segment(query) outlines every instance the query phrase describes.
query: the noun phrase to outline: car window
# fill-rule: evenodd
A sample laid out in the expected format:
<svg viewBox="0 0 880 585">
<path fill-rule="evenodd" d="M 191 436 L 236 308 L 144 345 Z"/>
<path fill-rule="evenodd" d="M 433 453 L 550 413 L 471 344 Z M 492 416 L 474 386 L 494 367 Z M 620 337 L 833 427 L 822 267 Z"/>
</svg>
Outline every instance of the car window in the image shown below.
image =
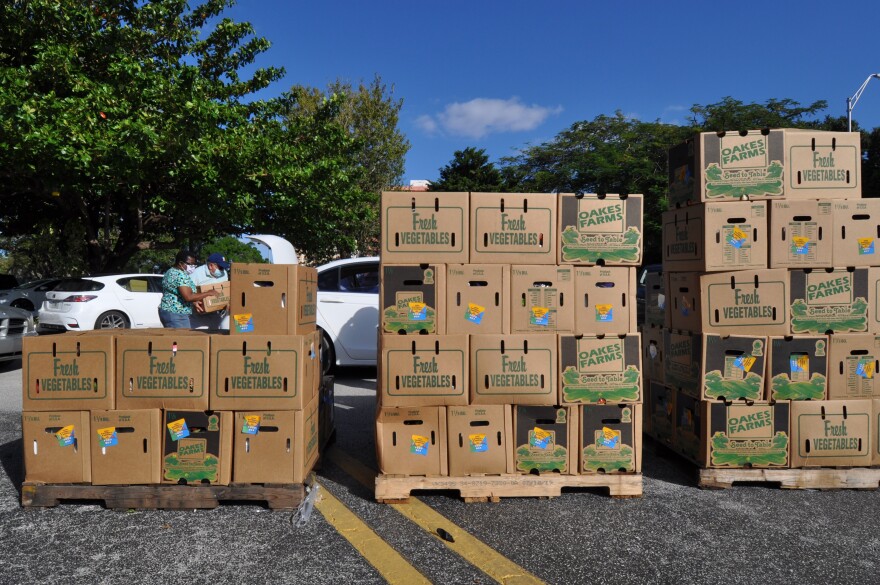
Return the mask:
<svg viewBox="0 0 880 585">
<path fill-rule="evenodd" d="M 377 263 L 369 263 L 365 264 L 351 264 L 340 266 L 339 285 L 339 291 L 365 293 L 378 293 L 379 287 L 379 268 Z"/>
<path fill-rule="evenodd" d="M 33 289 L 37 292 L 45 292 L 53 289 L 60 281 L 54 280 L 50 281 L 46 281 Z"/>
<path fill-rule="evenodd" d="M 117 280 L 117 284 L 126 290 L 132 292 L 157 292 L 151 289 L 150 277 L 136 276 L 138 277 L 128 277 Z"/>
<path fill-rule="evenodd" d="M 327 270 L 320 272 L 318 276 L 318 290 L 326 292 L 337 292 L 339 289 L 339 272 L 338 268 L 332 268 Z"/>
<path fill-rule="evenodd" d="M 156 293 L 162 293 L 162 283 L 163 277 L 159 276 L 153 276 L 147 278 L 149 288 L 149 292 Z"/>
<path fill-rule="evenodd" d="M 85 279 L 66 279 L 59 282 L 57 286 L 53 288 L 53 291 L 74 292 L 89 292 L 98 291 L 104 288 L 104 284 L 95 280 Z"/>
</svg>

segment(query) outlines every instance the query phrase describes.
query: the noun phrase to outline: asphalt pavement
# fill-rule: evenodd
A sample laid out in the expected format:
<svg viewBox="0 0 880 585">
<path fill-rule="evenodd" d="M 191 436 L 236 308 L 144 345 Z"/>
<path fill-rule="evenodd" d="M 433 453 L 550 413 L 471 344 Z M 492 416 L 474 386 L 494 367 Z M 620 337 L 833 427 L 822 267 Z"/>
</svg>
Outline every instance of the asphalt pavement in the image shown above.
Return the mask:
<svg viewBox="0 0 880 585">
<path fill-rule="evenodd" d="M 644 451 L 644 496 L 639 499 L 611 499 L 601 490 L 576 490 L 553 499 L 513 498 L 496 503 L 465 504 L 452 492 L 420 492 L 417 499 L 527 571 L 548 583 L 732 583 L 877 583 L 880 566 L 880 491 L 789 491 L 758 484 L 717 491 L 698 490 L 693 467 L 648 443 Z M 22 463 L 20 361 L 0 365 L 0 548 L 0 584 L 275 583 L 383 583 L 386 579 L 316 510 L 304 527 L 295 526 L 293 513 L 273 512 L 259 505 L 228 502 L 213 510 L 179 511 L 111 511 L 94 502 L 67 503 L 47 510 L 21 508 Z M 327 459 L 317 473 L 321 489 L 331 492 L 432 583 L 474 584 L 495 582 L 481 568 L 468 563 L 436 535 L 415 525 L 392 506 L 374 503 L 372 491 Z M 375 470 L 373 415 L 375 407 L 375 369 L 339 371 L 336 381 L 336 449 Z"/>
</svg>

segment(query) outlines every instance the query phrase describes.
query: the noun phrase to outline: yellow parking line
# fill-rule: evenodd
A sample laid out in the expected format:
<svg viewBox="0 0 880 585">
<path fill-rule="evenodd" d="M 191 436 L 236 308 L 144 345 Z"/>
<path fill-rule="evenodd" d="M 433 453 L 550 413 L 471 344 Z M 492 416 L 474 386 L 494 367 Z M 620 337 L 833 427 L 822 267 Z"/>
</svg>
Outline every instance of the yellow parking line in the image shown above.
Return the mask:
<svg viewBox="0 0 880 585">
<path fill-rule="evenodd" d="M 325 488 L 320 492 L 318 501 L 315 506 L 334 529 L 351 543 L 360 555 L 376 569 L 387 582 L 393 585 L 425 584 L 430 585 L 430 581 L 419 572 L 392 547 L 378 536 L 372 529 Z"/>
<path fill-rule="evenodd" d="M 506 585 L 539 584 L 545 582 L 505 557 L 416 498 L 411 496 L 407 504 L 390 504 L 393 508 L 432 535 L 475 567 L 499 583 Z M 375 488 L 376 473 L 340 450 L 337 446 L 327 451 L 328 458 L 359 482 L 371 489 Z M 453 537 L 453 542 L 440 538 L 437 529 L 443 529 Z"/>
</svg>

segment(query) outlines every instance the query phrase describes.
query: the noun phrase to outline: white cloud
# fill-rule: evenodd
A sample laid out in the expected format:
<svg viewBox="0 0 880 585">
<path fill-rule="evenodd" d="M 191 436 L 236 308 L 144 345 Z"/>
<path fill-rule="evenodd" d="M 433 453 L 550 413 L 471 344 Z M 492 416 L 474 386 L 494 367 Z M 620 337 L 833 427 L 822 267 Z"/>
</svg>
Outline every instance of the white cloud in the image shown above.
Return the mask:
<svg viewBox="0 0 880 585">
<path fill-rule="evenodd" d="M 517 97 L 506 100 L 486 98 L 477 98 L 467 102 L 448 104 L 443 111 L 433 116 L 420 116 L 416 122 L 424 130 L 432 134 L 440 128 L 448 134 L 473 138 L 481 138 L 492 133 L 527 131 L 536 128 L 550 116 L 562 112 L 562 106 L 552 108 L 535 105 L 525 105 Z"/>
</svg>

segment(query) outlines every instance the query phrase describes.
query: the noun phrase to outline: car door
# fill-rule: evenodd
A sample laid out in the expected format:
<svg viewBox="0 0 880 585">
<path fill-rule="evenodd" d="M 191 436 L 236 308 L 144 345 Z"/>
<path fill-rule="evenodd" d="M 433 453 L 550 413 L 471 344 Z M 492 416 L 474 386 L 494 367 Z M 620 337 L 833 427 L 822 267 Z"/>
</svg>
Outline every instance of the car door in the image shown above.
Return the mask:
<svg viewBox="0 0 880 585">
<path fill-rule="evenodd" d="M 375 261 L 342 264 L 319 273 L 318 309 L 319 320 L 323 321 L 330 330 L 331 335 L 335 337 L 337 354 L 342 351 L 353 360 L 362 360 L 375 361 L 377 357 L 378 304 L 379 282 L 379 263 Z"/>
<path fill-rule="evenodd" d="M 162 326 L 158 316 L 158 306 L 161 300 L 161 276 L 156 276 L 139 275 L 121 278 L 116 281 L 120 288 L 117 293 L 125 311 L 130 316 L 132 328 L 157 327 Z"/>
</svg>

